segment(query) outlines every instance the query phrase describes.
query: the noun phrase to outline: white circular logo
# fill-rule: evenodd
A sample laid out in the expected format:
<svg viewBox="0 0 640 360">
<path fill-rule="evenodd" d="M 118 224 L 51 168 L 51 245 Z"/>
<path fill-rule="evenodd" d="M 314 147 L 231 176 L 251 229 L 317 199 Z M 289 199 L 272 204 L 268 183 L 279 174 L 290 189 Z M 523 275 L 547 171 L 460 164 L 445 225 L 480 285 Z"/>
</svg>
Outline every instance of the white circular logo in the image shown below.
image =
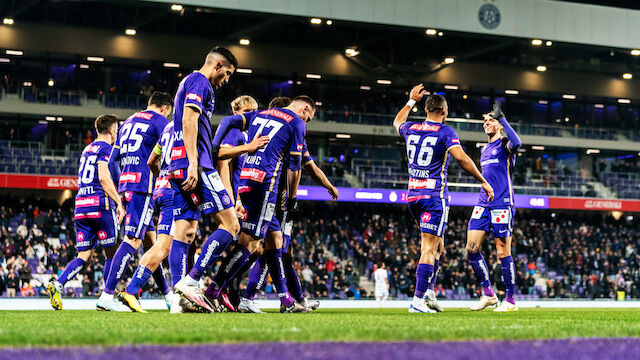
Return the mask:
<svg viewBox="0 0 640 360">
<path fill-rule="evenodd" d="M 395 192 L 391 192 L 389 195 L 389 201 L 392 202 L 396 202 L 398 199 L 397 193 Z"/>
</svg>

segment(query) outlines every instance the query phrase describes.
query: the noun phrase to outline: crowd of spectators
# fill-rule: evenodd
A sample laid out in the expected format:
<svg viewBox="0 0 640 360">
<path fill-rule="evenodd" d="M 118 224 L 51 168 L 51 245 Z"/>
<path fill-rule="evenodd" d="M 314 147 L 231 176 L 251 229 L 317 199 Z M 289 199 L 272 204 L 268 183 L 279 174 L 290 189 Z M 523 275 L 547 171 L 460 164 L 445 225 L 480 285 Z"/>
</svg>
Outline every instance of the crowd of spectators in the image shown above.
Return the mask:
<svg viewBox="0 0 640 360">
<path fill-rule="evenodd" d="M 596 213 L 582 214 L 556 214 L 549 211 L 519 211 L 516 215 L 512 248 L 517 270 L 517 292 L 520 296 L 532 298 L 616 298 L 619 291 L 632 298 L 640 298 L 640 265 L 638 221 L 625 218 L 618 220 Z M 403 205 L 336 204 L 309 202 L 303 204 L 304 217 L 294 225 L 295 264 L 304 288 L 313 298 L 365 298 L 371 296 L 371 277 L 377 263 L 383 261 L 388 266 L 391 296 L 399 298 L 411 297 L 414 289 L 416 265 L 419 254 L 418 229 Z M 44 286 L 52 275 L 58 275 L 69 261 L 76 256 L 72 218 L 73 202 L 69 200 L 60 205 L 53 201 L 30 199 L 21 201 L 2 196 L 0 210 L 0 294 L 7 296 L 46 296 Z M 479 297 L 481 291 L 466 258 L 465 237 L 469 209 L 460 208 L 452 212 L 445 238 L 446 247 L 442 256 L 436 291 L 440 297 L 463 299 Z M 64 288 L 67 296 L 95 296 L 103 286 L 102 251 L 98 251 L 83 271 Z M 502 290 L 501 271 L 492 241 L 486 241 L 483 250 L 491 268 L 491 275 L 497 288 Z M 196 243 L 201 244 L 214 225 L 205 219 L 196 238 Z M 152 282 L 144 288 L 143 296 L 159 295 Z M 275 297 L 272 285 L 269 281 L 262 296 Z M 130 277 L 137 264 L 133 261 L 128 272 Z"/>
</svg>

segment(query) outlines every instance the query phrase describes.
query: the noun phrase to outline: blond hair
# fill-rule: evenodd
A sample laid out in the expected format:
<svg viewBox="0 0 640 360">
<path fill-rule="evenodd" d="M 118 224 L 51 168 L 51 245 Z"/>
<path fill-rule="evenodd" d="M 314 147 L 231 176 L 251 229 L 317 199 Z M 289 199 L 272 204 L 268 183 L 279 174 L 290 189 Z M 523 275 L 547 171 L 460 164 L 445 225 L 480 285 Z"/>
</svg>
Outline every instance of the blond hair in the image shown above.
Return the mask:
<svg viewBox="0 0 640 360">
<path fill-rule="evenodd" d="M 247 95 L 243 95 L 238 97 L 231 102 L 232 111 L 236 112 L 243 108 L 247 107 L 251 107 L 256 108 L 258 107 L 257 101 L 252 97 Z"/>
</svg>

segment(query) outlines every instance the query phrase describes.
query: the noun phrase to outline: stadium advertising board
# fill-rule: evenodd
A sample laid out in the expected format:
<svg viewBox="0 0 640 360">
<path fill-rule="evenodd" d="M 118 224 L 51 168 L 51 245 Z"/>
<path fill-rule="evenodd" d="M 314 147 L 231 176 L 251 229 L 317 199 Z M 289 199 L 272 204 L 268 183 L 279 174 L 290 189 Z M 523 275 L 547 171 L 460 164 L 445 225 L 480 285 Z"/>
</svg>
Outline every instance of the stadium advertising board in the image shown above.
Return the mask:
<svg viewBox="0 0 640 360">
<path fill-rule="evenodd" d="M 76 176 L 58 176 L 36 175 L 12 174 L 2 173 L 0 176 L 0 187 L 5 188 L 37 189 L 60 190 L 77 190 L 78 185 Z"/>
</svg>

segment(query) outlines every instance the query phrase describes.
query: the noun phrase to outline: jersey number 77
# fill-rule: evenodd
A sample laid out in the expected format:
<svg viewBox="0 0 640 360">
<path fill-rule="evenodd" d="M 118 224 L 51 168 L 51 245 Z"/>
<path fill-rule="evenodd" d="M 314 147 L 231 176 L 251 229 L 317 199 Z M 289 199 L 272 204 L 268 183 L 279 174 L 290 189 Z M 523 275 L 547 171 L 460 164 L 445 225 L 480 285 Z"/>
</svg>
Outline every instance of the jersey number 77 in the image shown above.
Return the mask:
<svg viewBox="0 0 640 360">
<path fill-rule="evenodd" d="M 272 128 L 267 135 L 269 137 L 269 141 L 271 141 L 277 132 L 281 129 L 284 124 L 280 122 L 273 120 L 256 117 L 251 125 L 258 126 L 255 136 L 256 137 L 262 136 L 262 131 L 266 128 Z M 265 146 L 258 151 L 264 152 L 267 146 Z"/>
</svg>

